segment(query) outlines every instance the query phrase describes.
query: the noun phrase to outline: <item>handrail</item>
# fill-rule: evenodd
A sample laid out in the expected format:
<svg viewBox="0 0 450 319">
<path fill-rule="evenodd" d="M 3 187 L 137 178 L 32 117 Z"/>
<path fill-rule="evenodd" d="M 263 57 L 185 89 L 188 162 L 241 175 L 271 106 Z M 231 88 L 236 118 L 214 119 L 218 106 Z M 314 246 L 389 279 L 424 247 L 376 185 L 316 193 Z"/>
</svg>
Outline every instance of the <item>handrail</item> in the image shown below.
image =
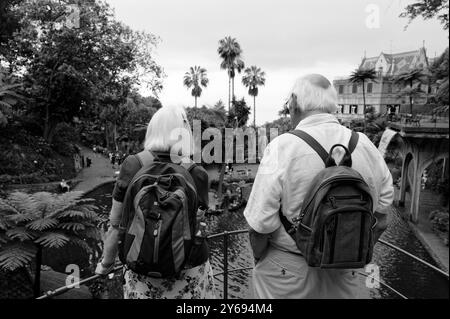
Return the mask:
<svg viewBox="0 0 450 319">
<path fill-rule="evenodd" d="M 447 278 L 447 281 L 449 278 L 449 274 L 437 267 L 419 258 L 412 254 L 393 244 L 387 242 L 383 240 L 380 239 L 377 241 L 384 245 L 400 252 L 411 258 L 434 270 Z"/>
<path fill-rule="evenodd" d="M 214 275 L 214 277 L 221 275 L 224 275 L 223 286 L 223 296 L 226 300 L 228 296 L 228 273 L 233 272 L 252 269 L 254 267 L 242 267 L 228 270 L 228 237 L 231 235 L 236 235 L 248 233 L 248 230 L 235 230 L 233 231 L 227 231 L 207 236 L 206 239 L 215 239 L 220 237 L 224 237 L 223 254 L 224 259 L 223 262 L 223 271 Z M 78 282 L 49 291 L 35 299 L 47 299 L 64 293 L 78 286 L 103 277 L 102 275 L 96 275 L 83 279 Z M 378 242 L 390 248 L 398 251 L 432 269 L 449 279 L 449 274 L 435 266 L 419 258 L 395 245 L 380 239 Z M 406 299 L 408 298 L 384 282 L 375 278 L 370 277 L 374 280 L 394 292 L 402 298 Z M 123 266 L 118 266 L 110 273 L 115 273 L 123 269 Z M 355 272 L 361 275 L 368 277 L 368 275 L 360 272 Z"/>
<path fill-rule="evenodd" d="M 104 276 L 100 275 L 97 274 L 81 280 L 72 284 L 64 286 L 48 292 L 44 293 L 45 294 L 36 298 L 37 299 L 47 299 L 55 296 L 60 295 L 70 290 L 79 286 L 100 278 Z M 123 266 L 116 266 L 110 274 L 113 274 L 123 269 Z"/>
<path fill-rule="evenodd" d="M 402 294 L 398 291 L 380 279 L 378 279 L 362 272 L 358 271 L 356 273 L 365 277 L 369 277 L 373 280 L 374 280 L 392 291 L 398 295 L 402 298 L 405 299 L 409 299 L 404 295 Z"/>
</svg>

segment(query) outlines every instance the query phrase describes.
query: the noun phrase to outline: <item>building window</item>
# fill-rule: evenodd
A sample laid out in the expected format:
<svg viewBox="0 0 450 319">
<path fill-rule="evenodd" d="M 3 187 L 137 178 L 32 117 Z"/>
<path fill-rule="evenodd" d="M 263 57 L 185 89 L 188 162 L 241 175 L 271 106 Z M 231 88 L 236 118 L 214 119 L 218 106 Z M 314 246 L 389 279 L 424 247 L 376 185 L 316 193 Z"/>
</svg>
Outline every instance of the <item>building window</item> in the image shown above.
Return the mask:
<svg viewBox="0 0 450 319">
<path fill-rule="evenodd" d="M 352 93 L 357 93 L 357 86 L 355 83 L 352 88 Z"/>
<path fill-rule="evenodd" d="M 341 114 L 344 112 L 344 105 L 338 105 L 338 111 L 337 112 Z"/>
<path fill-rule="evenodd" d="M 357 105 L 351 105 L 350 108 L 350 114 L 358 114 L 356 113 L 357 111 Z"/>
<path fill-rule="evenodd" d="M 373 89 L 373 83 L 368 83 L 367 86 L 367 93 L 372 93 Z"/>
<path fill-rule="evenodd" d="M 350 105 L 345 105 L 343 111 L 344 114 L 349 114 L 350 113 L 349 106 Z"/>
<path fill-rule="evenodd" d="M 339 85 L 339 94 L 343 94 L 344 92 L 344 85 Z"/>
<path fill-rule="evenodd" d="M 388 93 L 393 93 L 393 86 L 390 82 L 390 84 L 388 84 L 388 89 L 387 87 Z"/>
</svg>

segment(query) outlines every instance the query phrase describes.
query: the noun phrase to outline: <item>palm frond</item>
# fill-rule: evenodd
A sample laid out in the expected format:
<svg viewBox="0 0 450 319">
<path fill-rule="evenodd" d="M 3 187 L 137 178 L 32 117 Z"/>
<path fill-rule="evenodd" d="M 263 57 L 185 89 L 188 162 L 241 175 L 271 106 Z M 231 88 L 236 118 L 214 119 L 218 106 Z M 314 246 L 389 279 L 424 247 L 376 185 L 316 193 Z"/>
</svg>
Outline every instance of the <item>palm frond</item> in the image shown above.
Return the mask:
<svg viewBox="0 0 450 319">
<path fill-rule="evenodd" d="M 15 225 L 15 223 L 11 220 L 11 216 L 15 216 L 13 215 L 4 214 L 0 212 L 0 230 L 4 231 L 9 229 Z"/>
<path fill-rule="evenodd" d="M 28 194 L 21 192 L 12 192 L 6 199 L 7 202 L 12 206 L 19 212 L 23 214 L 27 214 L 34 215 L 38 210 L 38 204 L 39 204 L 34 198 L 34 197 Z"/>
<path fill-rule="evenodd" d="M 24 227 L 16 227 L 18 228 L 11 229 L 5 232 L 6 236 L 13 240 L 25 241 L 28 240 L 33 240 L 36 238 L 37 234 L 34 232 L 29 230 Z"/>
<path fill-rule="evenodd" d="M 250 96 L 257 96 L 258 94 L 258 86 L 266 85 L 265 84 L 265 72 L 262 71 L 260 67 L 255 66 L 251 66 L 251 67 L 245 69 L 244 74 L 242 78 L 242 82 L 245 87 L 249 88 L 248 92 Z"/>
<path fill-rule="evenodd" d="M 0 252 L 0 269 L 7 271 L 12 271 L 18 268 L 23 267 L 27 265 L 33 260 L 35 253 L 23 246 L 12 245 L 10 246 L 4 246 Z"/>
<path fill-rule="evenodd" d="M 7 219 L 13 223 L 16 224 L 24 223 L 25 222 L 29 222 L 33 221 L 36 217 L 34 213 L 25 214 L 19 213 L 20 214 L 11 215 L 7 216 Z"/>
<path fill-rule="evenodd" d="M 57 216 L 58 219 L 65 218 L 75 218 L 77 217 L 85 219 L 95 219 L 97 218 L 97 214 L 96 213 L 91 211 L 87 211 L 76 209 L 71 209 L 67 210 L 60 212 Z"/>
<path fill-rule="evenodd" d="M 45 233 L 45 234 L 34 241 L 36 243 L 47 248 L 60 248 L 64 246 L 70 239 L 67 235 L 61 233 L 51 232 L 49 233 Z"/>
<path fill-rule="evenodd" d="M 349 79 L 351 83 L 359 84 L 360 83 L 364 83 L 369 81 L 376 82 L 377 74 L 375 70 L 376 69 L 360 69 L 362 68 L 355 70 L 351 75 Z"/>
<path fill-rule="evenodd" d="M 51 228 L 56 226 L 60 222 L 56 219 L 52 218 L 49 218 L 45 217 L 47 218 L 38 219 L 28 223 L 26 225 L 27 228 L 33 230 L 40 231 L 44 231 Z"/>
<path fill-rule="evenodd" d="M 86 227 L 83 223 L 71 222 L 67 222 L 65 223 L 61 223 L 56 227 L 58 228 L 66 230 L 74 231 L 75 232 L 80 231 L 85 229 Z"/>
</svg>

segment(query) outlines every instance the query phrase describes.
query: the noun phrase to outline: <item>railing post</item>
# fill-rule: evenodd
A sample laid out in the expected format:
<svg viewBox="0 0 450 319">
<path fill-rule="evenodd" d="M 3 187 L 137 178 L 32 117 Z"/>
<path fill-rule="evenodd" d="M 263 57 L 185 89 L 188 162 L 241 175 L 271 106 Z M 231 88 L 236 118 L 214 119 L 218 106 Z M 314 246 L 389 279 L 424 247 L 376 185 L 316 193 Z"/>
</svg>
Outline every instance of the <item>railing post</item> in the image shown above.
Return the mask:
<svg viewBox="0 0 450 319">
<path fill-rule="evenodd" d="M 223 264 L 223 295 L 224 299 L 227 299 L 228 295 L 228 233 L 226 230 L 224 233 L 223 241 L 224 239 L 223 250 L 223 259 L 224 257 Z"/>
</svg>

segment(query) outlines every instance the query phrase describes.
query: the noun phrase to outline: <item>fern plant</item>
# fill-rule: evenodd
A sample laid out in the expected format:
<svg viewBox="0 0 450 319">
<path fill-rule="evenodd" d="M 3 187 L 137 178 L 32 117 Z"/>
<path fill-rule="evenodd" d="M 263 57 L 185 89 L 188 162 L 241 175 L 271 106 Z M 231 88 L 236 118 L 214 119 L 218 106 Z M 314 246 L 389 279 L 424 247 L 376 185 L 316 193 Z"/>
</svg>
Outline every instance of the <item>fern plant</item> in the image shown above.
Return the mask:
<svg viewBox="0 0 450 319">
<path fill-rule="evenodd" d="M 78 245 L 88 253 L 92 251 L 92 244 L 101 240 L 101 232 L 97 226 L 102 220 L 95 212 L 96 206 L 92 204 L 93 199 L 82 198 L 83 192 L 69 192 L 61 194 L 54 194 L 46 192 L 40 192 L 32 194 L 28 194 L 21 192 L 13 192 L 4 199 L 0 199 L 0 270 L 10 271 L 29 265 L 35 259 L 36 270 L 35 287 L 35 294 L 40 294 L 39 287 L 42 252 L 43 248 L 63 248 L 68 242 Z"/>
</svg>

